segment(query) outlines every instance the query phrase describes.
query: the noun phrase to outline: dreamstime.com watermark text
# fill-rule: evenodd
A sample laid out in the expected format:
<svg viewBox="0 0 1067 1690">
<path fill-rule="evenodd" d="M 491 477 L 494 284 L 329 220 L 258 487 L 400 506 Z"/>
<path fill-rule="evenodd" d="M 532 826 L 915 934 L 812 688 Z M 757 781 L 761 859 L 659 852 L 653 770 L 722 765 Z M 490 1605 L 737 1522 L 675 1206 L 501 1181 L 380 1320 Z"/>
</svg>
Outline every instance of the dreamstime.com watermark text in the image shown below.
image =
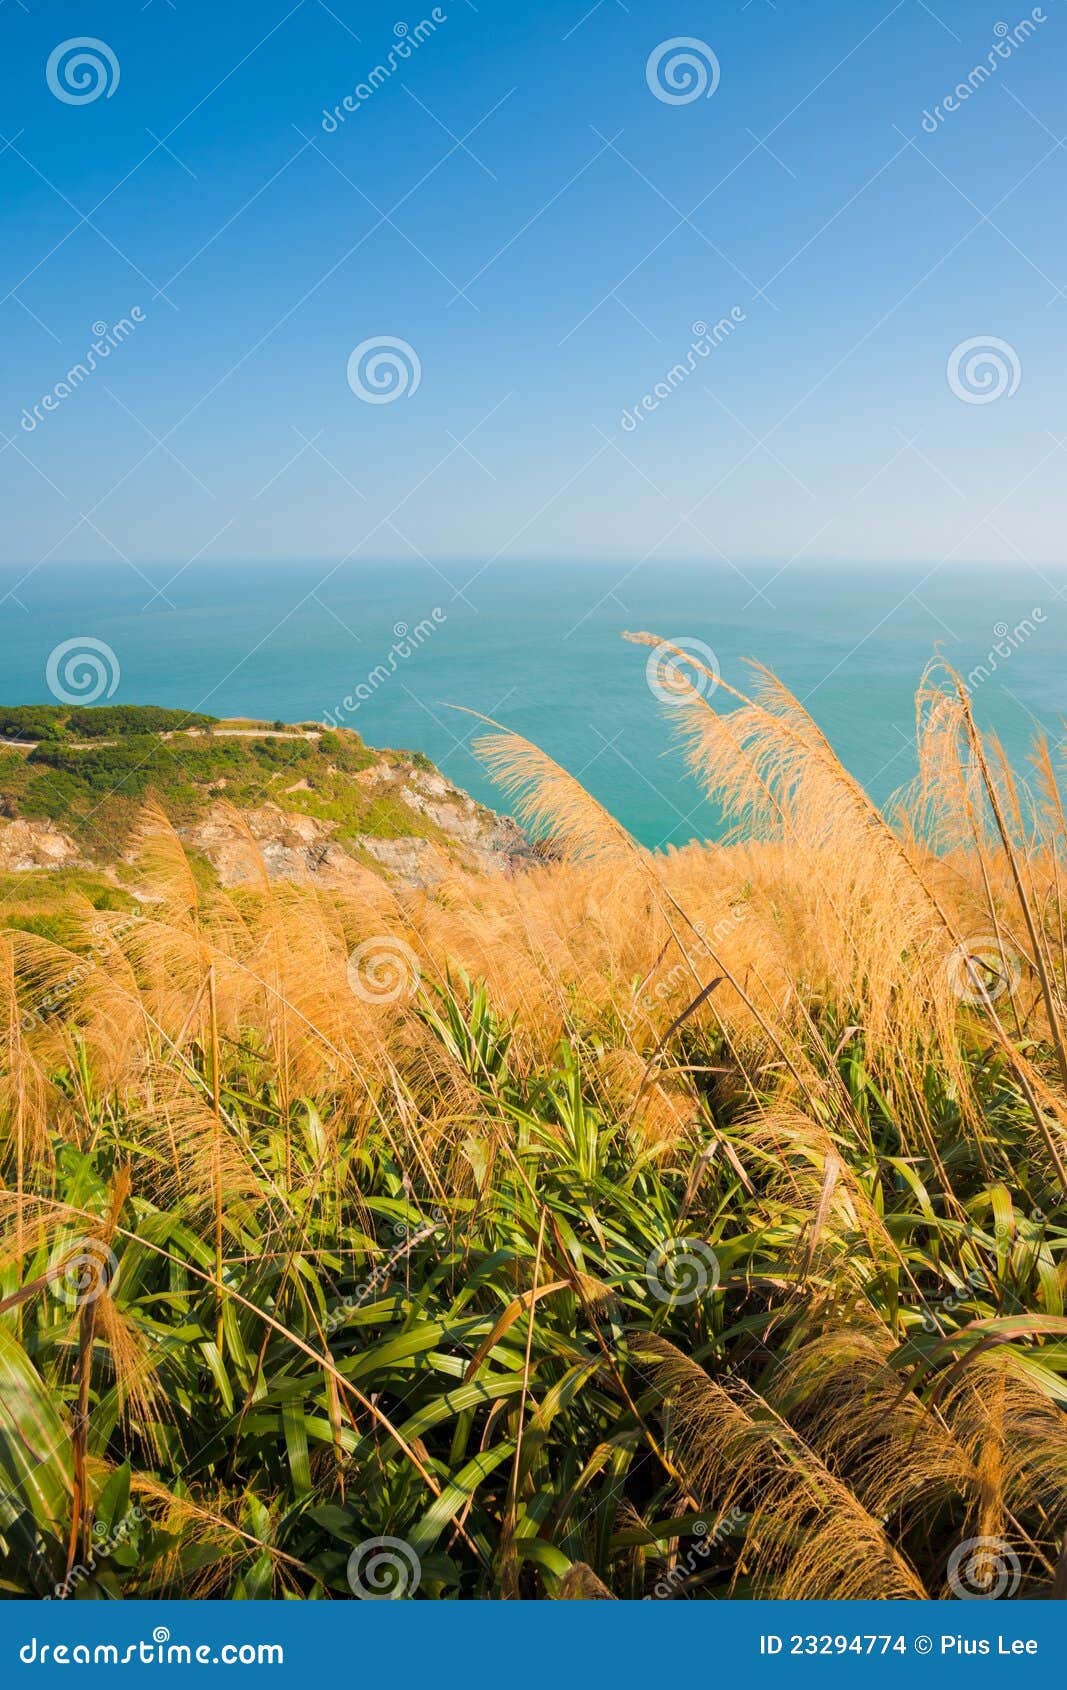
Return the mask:
<svg viewBox="0 0 1067 1690">
<path fill-rule="evenodd" d="M 44 421 L 47 414 L 56 411 L 64 400 L 71 396 L 112 352 L 133 334 L 135 328 L 146 320 L 146 314 L 140 306 L 133 306 L 127 316 L 110 325 L 101 320 L 92 324 L 94 339 L 84 357 L 72 366 L 34 406 L 24 408 L 19 424 L 25 433 L 31 433 Z"/>
<path fill-rule="evenodd" d="M 923 110 L 921 128 L 931 136 L 982 87 L 984 83 L 994 77 L 1004 61 L 1009 60 L 1018 49 L 1036 33 L 1037 28 L 1049 19 L 1041 6 L 1035 6 L 1028 15 L 1019 21 L 1013 28 L 1001 21 L 994 26 L 995 40 L 984 60 L 978 61 L 964 78 L 931 109 Z"/>
<path fill-rule="evenodd" d="M 128 1665 L 182 1666 L 197 1665 L 279 1666 L 284 1664 L 284 1648 L 279 1643 L 175 1643 L 167 1626 L 156 1626 L 150 1638 L 127 1644 L 107 1643 L 61 1643 L 39 1642 L 35 1635 L 19 1649 L 19 1661 L 25 1665 L 121 1666 Z"/>
<path fill-rule="evenodd" d="M 402 66 L 423 43 L 432 36 L 440 25 L 447 21 L 447 15 L 441 7 L 435 6 L 428 16 L 411 28 L 404 22 L 394 23 L 393 32 L 396 39 L 386 55 L 384 62 L 380 62 L 333 108 L 323 108 L 320 124 L 324 132 L 333 135 L 346 120 L 347 115 L 357 112 Z"/>
<path fill-rule="evenodd" d="M 1001 661 L 1006 661 L 1032 637 L 1046 620 L 1046 614 L 1043 608 L 1035 606 L 1029 617 L 1024 617 L 1013 628 L 1003 621 L 996 623 L 992 630 L 995 638 L 983 661 L 976 664 L 967 674 L 966 681 L 968 691 L 972 692 L 991 678 L 992 674 L 996 672 Z"/>
<path fill-rule="evenodd" d="M 345 725 L 347 718 L 355 714 L 398 670 L 447 620 L 447 613 L 440 607 L 434 607 L 429 617 L 425 617 L 412 626 L 400 621 L 393 628 L 394 641 L 384 659 L 376 665 L 337 706 L 324 712 L 321 721 L 326 730 Z"/>
<path fill-rule="evenodd" d="M 658 409 L 661 404 L 696 371 L 699 361 L 704 360 L 746 320 L 746 314 L 740 306 L 734 304 L 728 315 L 709 325 L 703 321 L 693 322 L 692 329 L 694 338 L 684 358 L 678 362 L 632 407 L 621 412 L 620 425 L 625 432 L 633 432 L 646 415 Z"/>
</svg>

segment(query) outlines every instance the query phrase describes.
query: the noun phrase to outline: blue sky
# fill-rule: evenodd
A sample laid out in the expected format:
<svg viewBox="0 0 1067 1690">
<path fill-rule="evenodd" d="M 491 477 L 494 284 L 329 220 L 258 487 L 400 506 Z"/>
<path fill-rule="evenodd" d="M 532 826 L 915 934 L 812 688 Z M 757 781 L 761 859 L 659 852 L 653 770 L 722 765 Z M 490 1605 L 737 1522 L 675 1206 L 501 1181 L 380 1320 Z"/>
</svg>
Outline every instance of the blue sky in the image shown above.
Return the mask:
<svg viewBox="0 0 1067 1690">
<path fill-rule="evenodd" d="M 921 121 L 1031 10 L 957 0 L 728 0 L 716 6 L 642 0 L 548 0 L 536 6 L 448 0 L 419 45 L 332 134 L 321 122 L 433 9 L 337 0 L 40 4 L 3 5 L 2 302 L 5 327 L 1 469 L 4 564 L 127 558 L 142 566 L 234 559 L 434 558 L 501 564 L 548 558 L 1015 562 L 1043 569 L 1062 561 L 1062 350 L 1067 313 L 1061 122 L 1066 23 L 1062 0 L 1046 0 L 1034 31 L 929 134 Z M 345 377 L 353 347 L 386 336 L 412 347 L 420 372 L 415 390 L 384 405 L 361 401 Z M 68 104 L 50 90 L 45 65 L 59 43 L 82 35 L 106 42 L 120 73 L 110 96 Z M 649 89 L 648 56 L 679 36 L 703 42 L 719 65 L 714 94 L 672 105 Z M 730 335 L 630 431 L 619 420 L 687 356 L 695 322 L 711 322 L 741 312 Z M 145 317 L 99 368 L 28 428 L 26 418 L 91 346 L 95 325 L 127 319 L 135 306 Z M 1001 395 L 987 404 L 960 399 L 946 373 L 957 347 L 994 337 Z"/>
</svg>

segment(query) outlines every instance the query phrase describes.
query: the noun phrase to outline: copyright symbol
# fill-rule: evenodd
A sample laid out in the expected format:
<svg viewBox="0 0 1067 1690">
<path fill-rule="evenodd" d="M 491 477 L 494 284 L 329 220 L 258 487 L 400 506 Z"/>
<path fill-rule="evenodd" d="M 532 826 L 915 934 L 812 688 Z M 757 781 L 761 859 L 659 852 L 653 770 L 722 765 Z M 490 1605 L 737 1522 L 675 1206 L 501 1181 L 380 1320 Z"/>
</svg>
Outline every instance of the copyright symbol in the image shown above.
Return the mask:
<svg viewBox="0 0 1067 1690">
<path fill-rule="evenodd" d="M 914 1649 L 916 1653 L 923 1655 L 931 1653 L 933 1648 L 933 1643 L 931 1637 L 924 1635 L 919 1635 L 914 1640 Z"/>
</svg>

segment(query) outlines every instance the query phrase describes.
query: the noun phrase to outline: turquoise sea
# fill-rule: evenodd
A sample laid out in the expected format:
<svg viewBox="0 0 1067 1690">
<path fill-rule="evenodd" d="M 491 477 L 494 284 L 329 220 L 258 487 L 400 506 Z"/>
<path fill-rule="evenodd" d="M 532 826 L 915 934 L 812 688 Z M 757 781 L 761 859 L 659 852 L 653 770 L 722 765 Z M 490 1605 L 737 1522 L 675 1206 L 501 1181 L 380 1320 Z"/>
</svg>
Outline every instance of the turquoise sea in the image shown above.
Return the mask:
<svg viewBox="0 0 1067 1690">
<path fill-rule="evenodd" d="M 0 571 L 0 703 L 48 702 L 48 658 L 64 641 L 99 640 L 113 651 L 119 675 L 112 701 L 180 706 L 226 715 L 343 721 L 373 745 L 421 749 L 458 783 L 499 809 L 501 801 L 468 748 L 479 724 L 446 706 L 462 705 L 495 717 L 537 742 L 572 771 L 644 842 L 657 846 L 715 834 L 720 824 L 684 770 L 644 672 L 648 653 L 618 638 L 626 627 L 711 647 L 726 678 L 745 686 L 744 657 L 768 663 L 807 704 L 846 762 L 881 802 L 913 773 L 913 696 L 921 671 L 938 646 L 973 682 L 976 713 L 1020 757 L 1038 724 L 1062 747 L 1067 692 L 1067 572 L 989 569 L 744 564 L 745 580 L 726 565 L 646 563 L 496 563 L 489 569 L 454 561 L 432 565 L 311 562 L 173 566 L 69 565 Z"/>
</svg>

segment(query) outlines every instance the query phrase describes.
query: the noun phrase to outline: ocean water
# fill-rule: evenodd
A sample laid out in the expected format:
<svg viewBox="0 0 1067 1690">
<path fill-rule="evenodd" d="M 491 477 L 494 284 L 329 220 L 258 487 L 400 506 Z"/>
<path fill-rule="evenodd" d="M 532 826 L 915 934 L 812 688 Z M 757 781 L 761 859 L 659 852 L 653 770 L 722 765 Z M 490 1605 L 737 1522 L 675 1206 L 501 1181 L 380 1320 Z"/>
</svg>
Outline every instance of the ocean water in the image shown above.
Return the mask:
<svg viewBox="0 0 1067 1690">
<path fill-rule="evenodd" d="M 622 629 L 645 629 L 680 643 L 695 641 L 713 652 L 724 677 L 745 687 L 745 657 L 773 667 L 814 714 L 847 765 L 882 803 L 914 773 L 914 691 L 924 666 L 938 646 L 971 681 L 977 716 L 1020 758 L 1038 726 L 1062 747 L 1067 696 L 1067 572 L 989 569 L 744 565 L 745 579 L 725 565 L 647 563 L 496 563 L 479 575 L 479 564 L 306 563 L 191 565 L 176 575 L 164 565 L 70 565 L 0 570 L 0 703 L 49 702 L 48 660 L 60 645 L 95 640 L 109 647 L 119 677 L 111 701 L 179 706 L 224 715 L 342 721 L 374 745 L 421 749 L 453 780 L 496 808 L 505 807 L 469 748 L 480 724 L 449 705 L 483 711 L 532 739 L 571 771 L 645 843 L 656 846 L 716 835 L 722 825 L 686 771 L 646 675 L 647 651 L 621 641 Z M 63 685 L 64 658 L 52 662 Z"/>
</svg>

